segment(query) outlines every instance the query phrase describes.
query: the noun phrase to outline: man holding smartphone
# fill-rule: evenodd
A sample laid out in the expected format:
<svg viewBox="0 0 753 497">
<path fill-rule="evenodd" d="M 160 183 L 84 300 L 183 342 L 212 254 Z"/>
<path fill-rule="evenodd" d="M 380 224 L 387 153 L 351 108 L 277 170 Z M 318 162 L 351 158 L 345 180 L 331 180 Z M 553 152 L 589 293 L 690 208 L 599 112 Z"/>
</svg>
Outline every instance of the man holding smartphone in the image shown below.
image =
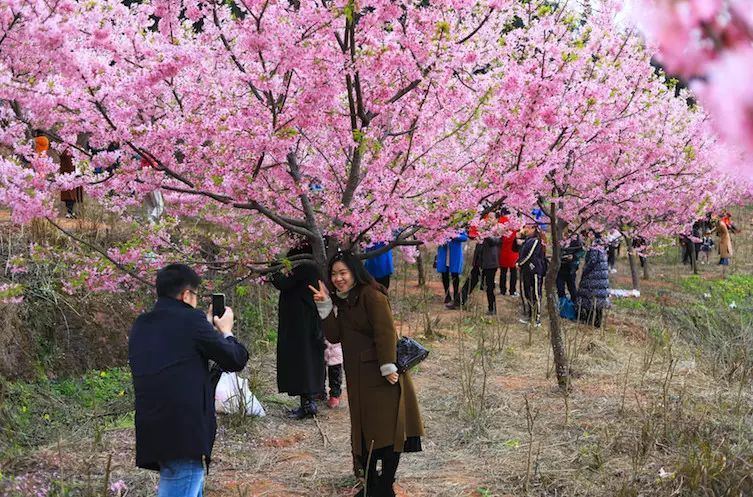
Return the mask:
<svg viewBox="0 0 753 497">
<path fill-rule="evenodd" d="M 137 317 L 129 336 L 129 362 L 132 373 L 135 396 L 136 460 L 137 467 L 160 471 L 158 497 L 199 497 L 203 496 L 204 465 L 209 466 L 216 429 L 216 421 L 214 405 L 214 389 L 210 379 L 208 360 L 214 360 L 222 370 L 230 372 L 243 370 L 248 360 L 248 351 L 232 334 L 234 318 L 232 308 L 226 307 L 222 316 L 213 316 L 211 311 L 207 314 L 197 309 L 200 278 L 190 267 L 182 264 L 171 264 L 160 270 L 156 278 L 157 301 L 153 309 Z"/>
</svg>

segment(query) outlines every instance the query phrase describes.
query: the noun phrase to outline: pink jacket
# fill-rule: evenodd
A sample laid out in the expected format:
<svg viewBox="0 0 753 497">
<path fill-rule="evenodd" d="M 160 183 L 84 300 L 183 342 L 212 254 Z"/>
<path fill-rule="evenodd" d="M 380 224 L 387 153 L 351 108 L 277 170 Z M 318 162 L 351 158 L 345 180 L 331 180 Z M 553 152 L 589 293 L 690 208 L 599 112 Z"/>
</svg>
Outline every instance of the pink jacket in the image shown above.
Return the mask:
<svg viewBox="0 0 753 497">
<path fill-rule="evenodd" d="M 324 352 L 324 358 L 327 366 L 339 365 L 343 363 L 343 354 L 341 344 L 332 344 L 325 340 L 326 348 Z"/>
</svg>

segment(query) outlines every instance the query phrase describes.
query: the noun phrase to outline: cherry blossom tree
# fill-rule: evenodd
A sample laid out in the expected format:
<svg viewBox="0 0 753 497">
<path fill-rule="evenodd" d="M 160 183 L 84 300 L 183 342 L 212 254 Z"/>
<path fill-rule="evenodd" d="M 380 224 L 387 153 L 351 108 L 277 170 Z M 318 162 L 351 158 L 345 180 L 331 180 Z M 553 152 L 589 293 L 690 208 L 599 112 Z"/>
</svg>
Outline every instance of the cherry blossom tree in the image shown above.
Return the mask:
<svg viewBox="0 0 753 497">
<path fill-rule="evenodd" d="M 210 2 L 157 0 L 128 5 L 116 0 L 43 2 L 11 0 L 0 7 L 0 89 L 2 128 L 0 140 L 15 156 L 2 160 L 0 201 L 11 208 L 14 220 L 24 222 L 40 217 L 54 218 L 55 192 L 80 185 L 104 208 L 128 221 L 144 195 L 156 189 L 163 191 L 173 220 L 200 220 L 225 229 L 222 252 L 254 270 L 281 252 L 280 236 L 284 233 L 306 239 L 314 249 L 314 262 L 325 265 L 325 234 L 348 246 L 370 241 L 388 241 L 390 246 L 414 244 L 452 234 L 460 217 L 450 214 L 473 211 L 479 200 L 468 165 L 474 162 L 480 127 L 474 126 L 489 98 L 489 87 L 476 60 L 476 48 L 489 35 L 489 18 L 504 9 L 496 3 L 442 2 L 402 5 L 378 0 L 364 5 L 351 1 L 313 3 L 269 1 Z M 69 149 L 84 166 L 83 176 L 59 175 L 48 158 L 34 156 L 29 139 L 39 130 L 51 138 L 55 147 Z M 152 266 L 160 263 L 159 248 L 175 248 L 170 221 L 154 227 L 140 226 L 140 238 L 164 241 L 150 247 Z M 145 262 L 143 246 L 106 255 L 113 264 L 124 266 Z M 257 240 L 249 257 L 248 240 Z"/>
<path fill-rule="evenodd" d="M 632 18 L 646 34 L 652 49 L 657 52 L 657 58 L 669 73 L 683 79 L 713 116 L 717 131 L 731 143 L 749 155 L 753 150 L 753 91 L 748 83 L 753 77 L 753 13 L 749 2 L 741 0 L 638 0 L 627 4 L 625 17 Z M 746 177 L 751 178 L 751 160 L 720 164 L 729 170 L 744 171 Z"/>
<path fill-rule="evenodd" d="M 509 173 L 524 171 L 527 190 L 544 213 L 550 231 L 551 263 L 544 283 L 558 383 L 567 389 L 569 376 L 555 287 L 564 227 L 576 232 L 584 228 L 607 229 L 639 218 L 650 209 L 665 213 L 664 229 L 677 229 L 692 220 L 695 210 L 709 186 L 715 164 L 710 154 L 700 153 L 713 142 L 703 110 L 688 105 L 685 98 L 677 98 L 650 64 L 650 57 L 637 33 L 619 29 L 614 22 L 615 9 L 607 7 L 583 19 L 564 8 L 522 9 L 503 41 L 511 49 L 491 106 L 500 110 L 483 117 L 489 130 L 487 159 L 498 174 L 491 178 L 489 188 L 506 194 Z M 506 202 L 526 215 L 533 205 L 524 198 L 506 198 Z M 663 200 L 665 195 L 673 195 L 677 206 Z"/>
</svg>

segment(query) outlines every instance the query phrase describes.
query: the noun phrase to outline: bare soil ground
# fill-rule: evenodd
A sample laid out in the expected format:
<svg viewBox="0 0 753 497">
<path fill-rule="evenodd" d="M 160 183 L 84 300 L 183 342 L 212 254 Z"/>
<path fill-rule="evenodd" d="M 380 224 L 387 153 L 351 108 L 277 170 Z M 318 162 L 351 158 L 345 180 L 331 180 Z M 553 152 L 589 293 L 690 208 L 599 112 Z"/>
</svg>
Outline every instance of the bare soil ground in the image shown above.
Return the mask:
<svg viewBox="0 0 753 497">
<path fill-rule="evenodd" d="M 482 316 L 485 294 L 476 290 L 471 311 L 447 311 L 441 303 L 441 284 L 433 278 L 429 285 L 430 302 L 424 312 L 398 312 L 404 333 L 420 334 L 427 315 L 434 321 L 439 336 L 421 338 L 431 349 L 430 358 L 413 372 L 427 430 L 423 453 L 404 455 L 399 472 L 399 496 L 423 497 L 540 495 L 587 496 L 618 495 L 629 481 L 651 494 L 662 468 L 672 462 L 672 454 L 656 452 L 637 462 L 634 447 L 640 440 L 640 416 L 662 396 L 669 361 L 665 351 L 650 348 L 646 337 L 654 322 L 625 309 L 614 309 L 604 331 L 568 323 L 568 342 L 575 375 L 573 392 L 566 399 L 554 385 L 546 320 L 540 329 L 518 323 L 519 299 L 499 296 L 497 317 Z M 317 420 L 291 421 L 284 414 L 296 401 L 274 393 L 274 356 L 271 352 L 257 358 L 247 372 L 261 385 L 257 390 L 269 415 L 260 419 L 222 418 L 206 488 L 207 497 L 316 496 L 346 497 L 355 494 L 349 446 L 349 419 L 346 405 L 333 411 L 322 405 Z M 134 469 L 133 429 L 110 429 L 97 438 L 68 437 L 15 463 L 15 473 L 71 475 L 100 484 L 111 456 L 111 481 L 122 480 L 129 486 L 128 496 L 154 495 L 156 474 Z M 700 395 L 727 397 L 735 393 L 705 377 L 689 352 L 674 352 L 680 359 L 673 376 L 672 395 L 686 395 L 690 387 Z M 656 299 L 658 290 L 674 289 L 674 278 L 657 276 L 675 268 L 656 268 L 657 279 L 644 285 L 645 299 Z M 393 301 L 408 301 L 421 295 L 415 287 L 397 282 L 393 288 Z M 629 282 L 624 262 L 612 285 L 626 288 Z"/>
</svg>

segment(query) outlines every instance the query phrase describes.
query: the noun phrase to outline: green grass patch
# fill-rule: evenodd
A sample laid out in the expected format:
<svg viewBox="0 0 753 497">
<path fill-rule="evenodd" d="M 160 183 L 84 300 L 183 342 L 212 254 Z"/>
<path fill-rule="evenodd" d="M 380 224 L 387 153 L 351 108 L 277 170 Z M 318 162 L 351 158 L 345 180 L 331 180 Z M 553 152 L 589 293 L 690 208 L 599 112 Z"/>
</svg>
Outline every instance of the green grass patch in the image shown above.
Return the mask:
<svg viewBox="0 0 753 497">
<path fill-rule="evenodd" d="M 753 296 L 753 275 L 734 274 L 729 276 L 724 279 L 716 279 L 708 280 L 696 275 L 686 277 L 680 281 L 680 285 L 683 290 L 697 295 L 708 295 L 712 298 L 719 299 L 723 302 L 728 305 L 734 302 L 739 303 Z"/>
<path fill-rule="evenodd" d="M 113 428 L 133 427 L 133 390 L 129 368 L 114 368 L 107 370 L 90 372 L 80 377 L 57 380 L 40 380 L 33 382 L 8 382 L 0 386 L 0 451 L 18 451 L 53 442 L 62 434 L 74 431 L 88 433 Z"/>
</svg>

